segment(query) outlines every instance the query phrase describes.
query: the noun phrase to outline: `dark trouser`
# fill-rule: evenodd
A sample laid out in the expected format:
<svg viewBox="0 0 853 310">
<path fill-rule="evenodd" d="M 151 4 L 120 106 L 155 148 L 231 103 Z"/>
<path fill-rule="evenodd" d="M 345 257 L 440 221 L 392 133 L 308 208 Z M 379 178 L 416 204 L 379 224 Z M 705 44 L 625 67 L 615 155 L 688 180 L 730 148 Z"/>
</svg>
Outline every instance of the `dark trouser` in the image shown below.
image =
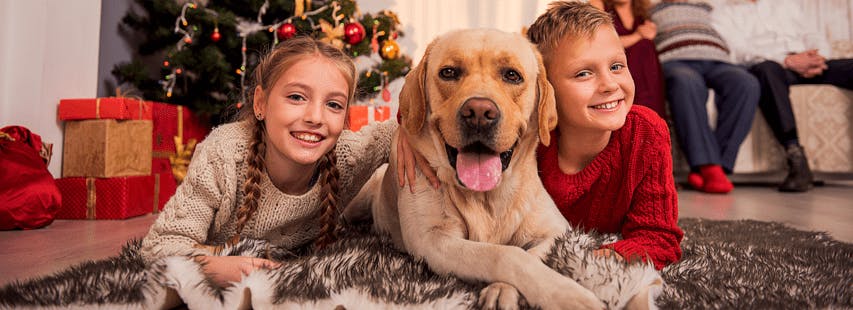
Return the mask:
<svg viewBox="0 0 853 310">
<path fill-rule="evenodd" d="M 798 139 L 797 129 L 789 95 L 791 85 L 800 84 L 829 84 L 848 89 L 853 89 L 853 59 L 840 59 L 827 61 L 828 68 L 820 75 L 812 78 L 805 78 L 793 71 L 785 69 L 780 64 L 773 61 L 767 61 L 751 66 L 748 70 L 759 79 L 761 86 L 761 98 L 758 105 L 778 141 L 784 146 Z"/>
<path fill-rule="evenodd" d="M 666 82 L 667 97 L 676 134 L 690 166 L 694 168 L 708 164 L 719 164 L 728 172 L 732 171 L 740 145 L 750 131 L 759 97 L 759 82 L 742 67 L 724 62 L 701 60 L 673 60 L 662 63 L 663 71 Z M 712 130 L 709 124 L 706 104 L 708 97 L 708 87 L 715 91 L 715 103 L 718 113 L 716 129 Z"/>
</svg>

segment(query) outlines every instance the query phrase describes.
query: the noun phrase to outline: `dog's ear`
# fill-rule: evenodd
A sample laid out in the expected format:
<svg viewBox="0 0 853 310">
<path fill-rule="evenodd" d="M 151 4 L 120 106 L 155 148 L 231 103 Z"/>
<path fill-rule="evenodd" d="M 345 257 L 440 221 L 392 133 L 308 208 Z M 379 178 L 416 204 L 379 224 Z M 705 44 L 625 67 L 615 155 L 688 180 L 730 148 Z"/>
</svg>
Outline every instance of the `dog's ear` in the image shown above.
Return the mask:
<svg viewBox="0 0 853 310">
<path fill-rule="evenodd" d="M 536 52 L 536 57 L 538 62 L 539 72 L 537 79 L 538 115 L 538 132 L 541 143 L 547 147 L 550 143 L 550 133 L 557 125 L 558 116 L 557 118 L 556 104 L 553 87 L 548 80 L 541 54 Z"/>
<path fill-rule="evenodd" d="M 399 95 L 399 107 L 402 118 L 403 125 L 409 134 L 418 134 L 426 121 L 427 98 L 425 90 L 427 63 L 433 44 L 429 44 L 419 64 L 406 75 L 404 84 Z"/>
</svg>

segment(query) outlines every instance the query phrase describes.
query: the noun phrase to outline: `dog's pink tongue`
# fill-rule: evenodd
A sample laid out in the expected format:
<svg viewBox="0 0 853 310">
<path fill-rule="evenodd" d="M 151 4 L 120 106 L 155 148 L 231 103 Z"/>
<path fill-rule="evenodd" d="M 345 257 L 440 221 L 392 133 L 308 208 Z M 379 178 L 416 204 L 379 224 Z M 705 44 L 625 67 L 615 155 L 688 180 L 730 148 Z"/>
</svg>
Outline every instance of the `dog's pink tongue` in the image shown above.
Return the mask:
<svg viewBox="0 0 853 310">
<path fill-rule="evenodd" d="M 467 188 L 477 191 L 487 191 L 493 189 L 501 179 L 501 171 L 502 165 L 498 155 L 468 153 L 460 152 L 457 157 L 457 163 L 456 165 L 458 178 Z"/>
</svg>

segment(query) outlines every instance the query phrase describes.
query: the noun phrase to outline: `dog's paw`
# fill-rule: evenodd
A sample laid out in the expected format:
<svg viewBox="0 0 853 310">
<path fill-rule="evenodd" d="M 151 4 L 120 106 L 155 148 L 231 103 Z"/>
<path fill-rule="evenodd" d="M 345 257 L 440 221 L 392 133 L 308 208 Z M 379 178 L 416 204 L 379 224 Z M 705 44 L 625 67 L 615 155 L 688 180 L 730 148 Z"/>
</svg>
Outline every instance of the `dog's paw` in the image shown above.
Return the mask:
<svg viewBox="0 0 853 310">
<path fill-rule="evenodd" d="M 479 298 L 478 305 L 481 309 L 486 309 L 490 310 L 495 309 L 514 310 L 519 308 L 519 292 L 514 286 L 501 282 L 494 282 L 481 290 Z"/>
<path fill-rule="evenodd" d="M 578 285 L 571 289 L 565 290 L 557 290 L 552 292 L 547 302 L 543 304 L 542 308 L 547 310 L 548 309 L 607 309 L 606 305 L 591 291 Z"/>
</svg>

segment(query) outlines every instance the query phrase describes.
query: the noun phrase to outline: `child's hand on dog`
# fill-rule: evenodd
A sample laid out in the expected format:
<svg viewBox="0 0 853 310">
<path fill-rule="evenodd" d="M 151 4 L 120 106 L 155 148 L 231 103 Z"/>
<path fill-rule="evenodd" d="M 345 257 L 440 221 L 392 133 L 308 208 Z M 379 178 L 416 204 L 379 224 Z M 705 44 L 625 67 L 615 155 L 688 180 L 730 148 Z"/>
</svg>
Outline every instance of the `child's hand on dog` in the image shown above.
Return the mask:
<svg viewBox="0 0 853 310">
<path fill-rule="evenodd" d="M 243 276 L 259 269 L 270 269 L 279 268 L 281 264 L 267 259 L 241 256 L 199 256 L 194 259 L 202 265 L 202 271 L 211 281 L 220 287 L 229 287 L 232 283 L 241 281 Z"/>
<path fill-rule="evenodd" d="M 399 140 L 397 144 L 397 164 L 398 182 L 401 187 L 405 186 L 407 178 L 411 193 L 414 193 L 414 186 L 416 174 L 416 169 L 425 175 L 434 188 L 438 189 L 440 185 L 436 172 L 429 164 L 423 155 L 411 149 L 405 130 L 399 130 Z"/>
<path fill-rule="evenodd" d="M 624 259 L 621 255 L 614 251 L 610 249 L 598 249 L 593 251 L 593 255 L 596 257 L 601 258 L 608 258 L 612 256 L 616 258 L 619 261 L 623 261 Z"/>
</svg>

